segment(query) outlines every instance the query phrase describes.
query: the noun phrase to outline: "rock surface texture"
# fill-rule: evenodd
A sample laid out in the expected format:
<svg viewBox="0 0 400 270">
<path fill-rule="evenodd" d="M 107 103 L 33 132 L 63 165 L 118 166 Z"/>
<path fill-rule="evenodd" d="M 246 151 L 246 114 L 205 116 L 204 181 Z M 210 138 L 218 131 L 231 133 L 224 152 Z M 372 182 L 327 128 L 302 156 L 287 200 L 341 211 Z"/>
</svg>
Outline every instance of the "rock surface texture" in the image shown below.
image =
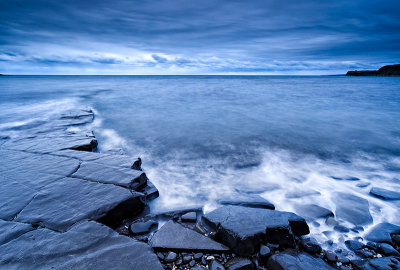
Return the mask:
<svg viewBox="0 0 400 270">
<path fill-rule="evenodd" d="M 149 183 L 144 172 L 130 169 L 132 159 L 126 156 L 95 153 L 97 142 L 92 132 L 86 131 L 85 126 L 93 120 L 94 116 L 91 110 L 78 110 L 65 112 L 32 128 L 26 127 L 25 131 L 29 131 L 12 138 L 7 138 L 0 146 L 0 238 L 0 269 L 164 269 L 149 245 L 119 234 L 105 225 L 112 227 L 118 225 L 124 219 L 133 217 L 144 209 L 147 194 L 142 193 Z"/>
</svg>

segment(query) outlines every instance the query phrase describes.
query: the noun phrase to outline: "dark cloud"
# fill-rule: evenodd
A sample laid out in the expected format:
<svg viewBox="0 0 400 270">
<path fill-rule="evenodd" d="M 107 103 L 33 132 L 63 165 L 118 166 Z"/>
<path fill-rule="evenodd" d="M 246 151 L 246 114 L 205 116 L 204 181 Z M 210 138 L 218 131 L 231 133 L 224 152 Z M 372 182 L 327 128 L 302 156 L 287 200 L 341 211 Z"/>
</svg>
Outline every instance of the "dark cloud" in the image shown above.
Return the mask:
<svg viewBox="0 0 400 270">
<path fill-rule="evenodd" d="M 276 0 L 240 1 L 227 0 L 215 1 L 209 0 L 197 1 L 175 0 L 145 1 L 119 0 L 114 1 L 98 0 L 77 1 L 25 0 L 10 1 L 0 0 L 0 73 L 25 73 L 50 72 L 39 67 L 57 66 L 56 72 L 63 73 L 63 66 L 68 66 L 68 72 L 73 72 L 73 65 L 78 73 L 82 66 L 90 68 L 90 72 L 106 73 L 110 70 L 121 73 L 222 73 L 226 72 L 257 73 L 308 73 L 332 73 L 343 72 L 352 67 L 376 68 L 380 65 L 400 62 L 400 2 L 385 0 L 350 1 L 346 0 L 328 1 L 313 0 L 299 1 L 292 0 L 280 1 Z"/>
</svg>

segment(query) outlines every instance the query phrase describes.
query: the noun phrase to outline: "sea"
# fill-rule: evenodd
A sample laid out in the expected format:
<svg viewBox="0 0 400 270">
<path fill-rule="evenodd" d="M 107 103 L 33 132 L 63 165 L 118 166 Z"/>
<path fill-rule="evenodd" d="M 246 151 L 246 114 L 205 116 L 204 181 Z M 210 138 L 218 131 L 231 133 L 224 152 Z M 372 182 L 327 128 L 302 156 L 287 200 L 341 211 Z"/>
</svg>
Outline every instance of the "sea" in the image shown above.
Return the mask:
<svg viewBox="0 0 400 270">
<path fill-rule="evenodd" d="M 99 151 L 141 157 L 144 170 L 160 192 L 160 197 L 150 204 L 154 212 L 201 206 L 207 212 L 217 208 L 221 198 L 243 194 L 260 196 L 275 204 L 277 210 L 296 212 L 303 205 L 312 204 L 336 211 L 338 194 L 349 194 L 368 201 L 373 223 L 364 226 L 364 232 L 379 222 L 389 222 L 400 225 L 400 202 L 383 200 L 370 194 L 371 188 L 378 187 L 400 192 L 400 77 L 297 76 L 5 76 L 0 78 L 0 137 L 18 137 L 32 127 L 41 125 L 54 114 L 77 108 L 91 108 L 96 116 L 90 127 L 99 141 Z M 343 240 L 343 234 L 329 228 L 322 219 L 309 223 L 313 234 L 321 242 L 328 239 Z M 362 232 L 349 231 L 345 237 L 362 236 Z"/>
</svg>

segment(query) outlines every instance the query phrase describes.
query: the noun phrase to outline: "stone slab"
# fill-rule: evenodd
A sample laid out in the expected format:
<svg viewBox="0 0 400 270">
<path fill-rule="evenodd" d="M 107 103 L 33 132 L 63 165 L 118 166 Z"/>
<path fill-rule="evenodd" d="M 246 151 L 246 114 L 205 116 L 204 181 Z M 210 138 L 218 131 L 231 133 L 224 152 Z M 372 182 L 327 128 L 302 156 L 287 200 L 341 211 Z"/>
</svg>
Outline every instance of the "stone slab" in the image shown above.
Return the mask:
<svg viewBox="0 0 400 270">
<path fill-rule="evenodd" d="M 118 217 L 130 213 L 138 212 L 138 208 L 142 209 L 143 205 L 139 196 L 132 195 L 130 191 L 117 186 L 90 182 L 83 180 L 71 178 L 65 178 L 50 185 L 35 195 L 31 202 L 18 214 L 16 221 L 40 225 L 58 231 L 64 231 L 77 222 L 84 219 L 98 219 L 115 213 Z"/>
<path fill-rule="evenodd" d="M 325 270 L 333 270 L 336 269 L 332 267 L 320 258 L 314 257 L 306 253 L 301 252 L 300 254 L 295 251 L 286 251 L 284 252 L 278 253 L 271 256 L 269 260 L 267 265 L 269 270 L 308 270 L 312 269 Z"/>
<path fill-rule="evenodd" d="M 149 244 L 155 249 L 164 249 L 169 250 L 173 249 L 178 250 L 203 251 L 218 252 L 225 251 L 229 250 L 229 248 L 197 232 L 183 226 L 171 220 L 162 226 L 153 236 Z"/>
<path fill-rule="evenodd" d="M 120 235 L 104 225 L 91 221 L 85 221 L 76 225 L 66 232 L 61 233 L 42 228 L 26 233 L 15 239 L 1 246 L 0 251 L 0 265 L 6 269 L 99 269 L 97 270 L 120 269 L 153 270 L 162 270 L 163 268 L 157 257 L 148 245 L 125 236 Z"/>
<path fill-rule="evenodd" d="M 267 209 L 257 208 L 253 208 L 238 206 L 223 206 L 203 216 L 203 220 L 212 227 L 217 230 L 217 239 L 229 247 L 240 255 L 247 256 L 259 250 L 260 243 L 264 240 L 275 244 L 294 246 L 294 240 L 293 235 L 304 235 L 309 233 L 309 228 L 305 220 L 301 217 L 293 213 L 276 211 Z"/>
</svg>

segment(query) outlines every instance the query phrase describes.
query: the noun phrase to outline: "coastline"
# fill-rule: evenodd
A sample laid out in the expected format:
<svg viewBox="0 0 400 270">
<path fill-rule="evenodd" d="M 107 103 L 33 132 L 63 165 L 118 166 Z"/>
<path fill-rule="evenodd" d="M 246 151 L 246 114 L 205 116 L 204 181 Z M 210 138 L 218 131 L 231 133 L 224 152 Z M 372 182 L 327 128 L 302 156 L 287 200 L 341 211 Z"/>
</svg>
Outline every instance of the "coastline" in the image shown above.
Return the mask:
<svg viewBox="0 0 400 270">
<path fill-rule="evenodd" d="M 343 269 L 368 269 L 369 265 L 377 262 L 383 265 L 393 264 L 399 254 L 395 252 L 399 247 L 398 237 L 391 236 L 400 234 L 400 228 L 394 225 L 379 227 L 371 237 L 377 242 L 389 242 L 393 245 L 392 250 L 384 244 L 364 244 L 357 240 L 347 242 L 353 252 L 342 250 L 336 253 L 331 250 L 323 250 L 315 240 L 306 236 L 309 232 L 307 221 L 296 214 L 274 210 L 275 206 L 257 195 L 220 201 L 221 207 L 209 213 L 203 213 L 202 208 L 188 209 L 164 213 L 151 213 L 147 203 L 158 196 L 158 191 L 141 169 L 141 162 L 126 156 L 96 153 L 97 141 L 91 130 L 70 131 L 71 127 L 84 127 L 95 119 L 93 111 L 81 109 L 63 114 L 30 133 L 27 137 L 14 139 L 2 138 L 0 142 L 2 181 L 1 193 L 5 199 L 0 206 L 2 214 L 0 223 L 4 229 L 1 234 L 0 265 L 18 268 L 39 268 L 43 265 L 64 268 L 85 268 L 95 265 L 100 269 L 118 268 L 145 269 L 225 269 L 265 269 L 287 269 L 295 265 L 303 269 L 333 269 L 332 267 Z M 321 207 L 312 208 L 329 222 L 334 222 L 333 213 Z M 44 253 L 37 256 L 32 245 Z M 62 256 L 55 257 L 53 249 Z M 63 246 L 56 245 L 61 241 L 65 242 Z"/>
</svg>

